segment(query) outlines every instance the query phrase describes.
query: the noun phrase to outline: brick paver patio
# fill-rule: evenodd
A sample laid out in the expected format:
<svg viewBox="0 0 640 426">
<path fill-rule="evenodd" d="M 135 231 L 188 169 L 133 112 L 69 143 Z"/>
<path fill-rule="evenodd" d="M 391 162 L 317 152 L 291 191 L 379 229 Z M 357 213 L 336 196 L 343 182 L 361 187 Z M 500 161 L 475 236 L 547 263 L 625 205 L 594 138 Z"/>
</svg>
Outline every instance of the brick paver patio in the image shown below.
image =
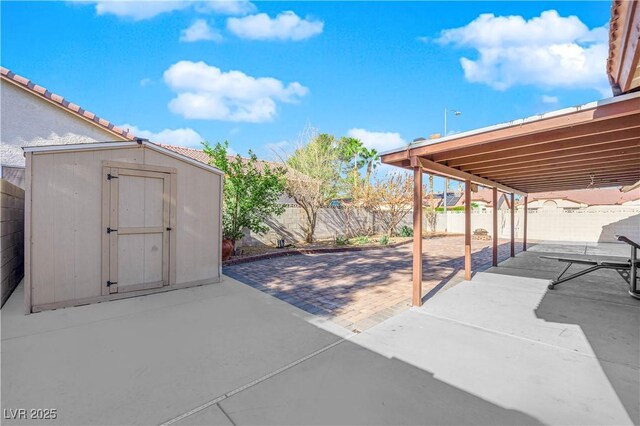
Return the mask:
<svg viewBox="0 0 640 426">
<path fill-rule="evenodd" d="M 400 247 L 368 251 L 302 255 L 276 258 L 229 266 L 222 270 L 225 274 L 313 314 L 325 317 L 350 330 L 362 331 L 410 307 L 412 259 L 411 255 L 412 245 L 408 244 Z M 446 286 L 461 281 L 464 269 L 464 238 L 459 236 L 424 239 L 423 288 L 424 297 L 431 297 Z M 472 270 L 477 271 L 490 267 L 492 259 L 491 241 L 472 240 Z M 509 240 L 500 240 L 499 259 L 504 261 L 509 255 Z M 516 242 L 516 252 L 521 251 L 521 243 Z"/>
</svg>

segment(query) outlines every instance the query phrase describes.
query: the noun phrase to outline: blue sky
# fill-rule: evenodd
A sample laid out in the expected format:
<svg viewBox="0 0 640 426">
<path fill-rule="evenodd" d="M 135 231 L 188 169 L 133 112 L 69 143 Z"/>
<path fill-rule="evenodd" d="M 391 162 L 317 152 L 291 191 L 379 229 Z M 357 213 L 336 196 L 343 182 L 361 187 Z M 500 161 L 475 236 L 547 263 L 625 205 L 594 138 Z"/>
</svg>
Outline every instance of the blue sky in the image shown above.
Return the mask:
<svg viewBox="0 0 640 426">
<path fill-rule="evenodd" d="M 384 150 L 442 130 L 444 107 L 461 111 L 461 116 L 449 115 L 449 130 L 455 133 L 610 96 L 605 73 L 606 37 L 611 2 L 235 2 L 177 2 L 2 2 L 2 65 L 34 81 L 117 124 L 125 124 L 153 140 L 196 147 L 200 138 L 213 142 L 228 139 L 235 152 L 244 153 L 251 147 L 262 158 L 272 158 L 272 146 L 290 148 L 307 122 L 323 132 L 360 137 L 366 145 Z"/>
</svg>

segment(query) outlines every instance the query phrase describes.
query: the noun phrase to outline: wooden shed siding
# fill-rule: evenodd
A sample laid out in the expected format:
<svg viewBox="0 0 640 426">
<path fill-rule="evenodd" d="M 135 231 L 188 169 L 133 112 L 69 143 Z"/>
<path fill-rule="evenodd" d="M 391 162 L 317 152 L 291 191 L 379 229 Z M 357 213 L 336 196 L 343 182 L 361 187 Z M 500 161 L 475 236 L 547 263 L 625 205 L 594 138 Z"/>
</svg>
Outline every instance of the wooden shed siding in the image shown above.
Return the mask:
<svg viewBox="0 0 640 426">
<path fill-rule="evenodd" d="M 183 162 L 154 151 L 147 150 L 145 160 L 150 164 L 177 167 L 177 201 L 175 240 L 176 283 L 181 284 L 209 279 L 213 277 L 220 279 L 219 265 L 219 252 L 221 243 L 220 224 L 220 194 L 221 176 Z"/>
<path fill-rule="evenodd" d="M 173 167 L 177 169 L 177 225 L 175 230 L 176 240 L 176 282 L 171 284 L 183 284 L 195 281 L 202 283 L 220 281 L 218 248 L 220 239 L 219 219 L 220 199 L 214 189 L 220 186 L 220 176 L 144 147 L 32 153 L 31 256 L 31 306 L 73 305 L 70 301 L 85 301 L 102 296 L 102 205 L 103 161 L 112 161 Z"/>
</svg>

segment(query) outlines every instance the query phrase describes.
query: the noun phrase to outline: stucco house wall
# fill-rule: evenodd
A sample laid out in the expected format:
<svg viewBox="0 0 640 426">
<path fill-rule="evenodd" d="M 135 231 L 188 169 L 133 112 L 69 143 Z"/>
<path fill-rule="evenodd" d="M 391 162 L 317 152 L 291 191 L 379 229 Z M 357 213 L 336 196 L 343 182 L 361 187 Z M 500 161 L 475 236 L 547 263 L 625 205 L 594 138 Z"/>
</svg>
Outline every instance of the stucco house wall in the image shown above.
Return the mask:
<svg viewBox="0 0 640 426">
<path fill-rule="evenodd" d="M 568 208 L 585 208 L 588 206 L 586 204 L 582 204 L 571 200 L 563 199 L 540 199 L 528 203 L 528 209 L 552 209 L 557 208 L 561 209 Z M 555 206 L 552 204 L 555 203 Z"/>
<path fill-rule="evenodd" d="M 24 167 L 26 163 L 21 146 L 61 144 L 72 144 L 121 140 L 127 140 L 123 137 L 119 137 L 81 118 L 70 113 L 64 109 L 13 84 L 0 79 L 0 105 L 2 112 L 0 119 L 0 148 L 1 162 L 3 166 Z"/>
</svg>

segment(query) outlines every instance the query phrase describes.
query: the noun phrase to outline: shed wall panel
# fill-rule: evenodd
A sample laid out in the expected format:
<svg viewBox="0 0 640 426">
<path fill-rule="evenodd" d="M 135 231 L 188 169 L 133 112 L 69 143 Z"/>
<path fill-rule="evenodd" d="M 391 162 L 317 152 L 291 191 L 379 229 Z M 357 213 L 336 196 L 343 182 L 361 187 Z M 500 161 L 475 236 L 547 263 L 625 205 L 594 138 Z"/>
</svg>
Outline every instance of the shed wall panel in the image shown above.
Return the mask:
<svg viewBox="0 0 640 426">
<path fill-rule="evenodd" d="M 177 197 L 176 228 L 175 232 L 176 240 L 176 283 L 180 284 L 220 278 L 220 246 L 221 242 L 220 225 L 221 199 L 220 194 L 221 176 L 157 152 L 146 150 L 146 161 L 150 164 L 177 168 Z"/>
</svg>

